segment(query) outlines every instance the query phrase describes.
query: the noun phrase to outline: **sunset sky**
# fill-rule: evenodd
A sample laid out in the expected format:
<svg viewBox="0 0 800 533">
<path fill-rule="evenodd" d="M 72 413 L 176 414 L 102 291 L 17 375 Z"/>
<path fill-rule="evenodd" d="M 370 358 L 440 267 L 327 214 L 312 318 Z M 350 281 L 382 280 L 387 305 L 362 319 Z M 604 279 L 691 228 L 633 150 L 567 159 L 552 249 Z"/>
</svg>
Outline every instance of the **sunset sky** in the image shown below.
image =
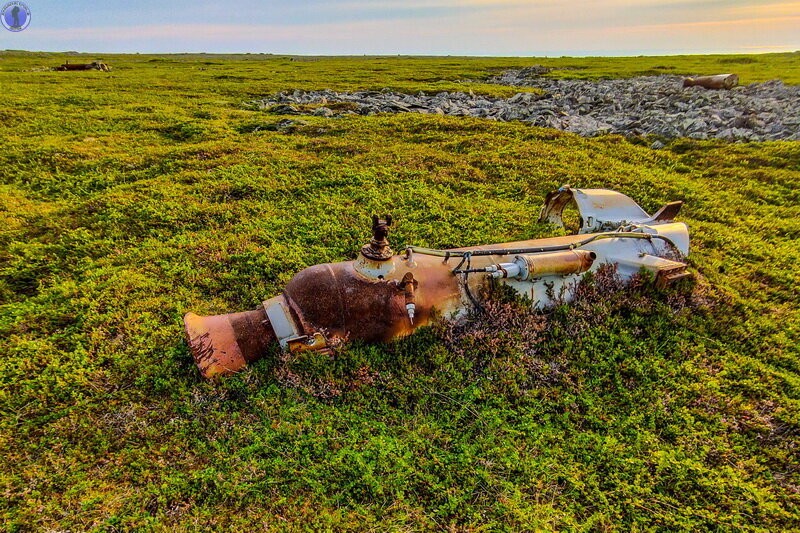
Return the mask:
<svg viewBox="0 0 800 533">
<path fill-rule="evenodd" d="M 458 0 L 322 0 L 209 2 L 205 0 L 70 1 L 26 0 L 31 12 L 31 26 L 16 34 L 0 27 L 0 49 L 103 52 L 252 52 L 304 54 L 565 55 L 626 55 L 678 53 L 795 51 L 800 49 L 800 1 L 686 0 L 606 0 L 584 1 Z"/>
</svg>

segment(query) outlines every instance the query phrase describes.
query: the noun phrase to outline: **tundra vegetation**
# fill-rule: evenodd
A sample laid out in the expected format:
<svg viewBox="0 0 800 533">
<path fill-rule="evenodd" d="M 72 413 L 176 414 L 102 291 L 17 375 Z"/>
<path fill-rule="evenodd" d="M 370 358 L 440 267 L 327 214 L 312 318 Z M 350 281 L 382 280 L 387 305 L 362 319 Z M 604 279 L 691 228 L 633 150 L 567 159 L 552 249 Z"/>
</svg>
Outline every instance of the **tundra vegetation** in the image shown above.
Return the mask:
<svg viewBox="0 0 800 533">
<path fill-rule="evenodd" d="M 47 72 L 73 55 L 8 52 L 0 54 L 0 452 L 0 520 L 7 530 L 399 529 L 498 530 L 790 530 L 800 524 L 800 292 L 800 142 L 737 143 L 675 139 L 654 151 L 653 139 L 589 138 L 513 122 L 411 114 L 343 117 L 285 117 L 246 108 L 244 103 L 286 90 L 468 91 L 505 97 L 518 90 L 481 82 L 506 69 L 540 64 L 557 68 L 548 75 L 589 79 L 659 73 L 705 75 L 734 70 L 744 84 L 776 78 L 800 84 L 800 54 L 608 58 L 325 58 L 252 55 L 103 56 L 113 72 Z M 456 325 L 443 321 L 411 337 L 388 345 L 344 344 L 333 355 L 273 356 L 216 385 L 201 381 L 182 338 L 181 315 L 189 310 L 209 314 L 253 309 L 309 264 L 352 259 L 368 237 L 370 214 L 394 214 L 393 244 L 450 247 L 541 237 L 558 231 L 535 222 L 543 195 L 562 184 L 622 190 L 651 212 L 670 199 L 687 202 L 679 218 L 691 226 L 693 284 L 660 293 L 643 281 L 623 290 L 610 270 L 585 281 L 579 303 L 536 315 L 502 292 L 487 302 L 490 313 Z"/>
</svg>

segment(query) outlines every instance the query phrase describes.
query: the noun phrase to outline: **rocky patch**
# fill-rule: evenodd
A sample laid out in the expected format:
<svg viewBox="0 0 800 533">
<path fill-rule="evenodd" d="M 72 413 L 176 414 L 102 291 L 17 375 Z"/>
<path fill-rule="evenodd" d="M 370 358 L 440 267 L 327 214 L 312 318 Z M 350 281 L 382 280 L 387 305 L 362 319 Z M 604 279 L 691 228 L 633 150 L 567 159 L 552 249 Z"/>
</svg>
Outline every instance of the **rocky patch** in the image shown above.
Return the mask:
<svg viewBox="0 0 800 533">
<path fill-rule="evenodd" d="M 615 132 L 627 136 L 655 135 L 667 138 L 682 137 L 710 139 L 762 141 L 767 140 L 800 140 L 800 86 L 787 86 L 778 80 L 718 91 L 696 87 L 682 88 L 682 77 L 658 76 L 596 81 L 550 79 L 538 67 L 506 72 L 490 81 L 500 84 L 541 88 L 546 94 L 520 92 L 507 100 L 458 92 L 410 95 L 388 91 L 365 91 L 342 93 L 326 90 L 283 93 L 254 102 L 250 107 L 281 114 L 309 114 L 330 117 L 346 114 L 366 115 L 407 112 L 474 117 L 503 121 L 515 120 L 589 136 Z"/>
</svg>

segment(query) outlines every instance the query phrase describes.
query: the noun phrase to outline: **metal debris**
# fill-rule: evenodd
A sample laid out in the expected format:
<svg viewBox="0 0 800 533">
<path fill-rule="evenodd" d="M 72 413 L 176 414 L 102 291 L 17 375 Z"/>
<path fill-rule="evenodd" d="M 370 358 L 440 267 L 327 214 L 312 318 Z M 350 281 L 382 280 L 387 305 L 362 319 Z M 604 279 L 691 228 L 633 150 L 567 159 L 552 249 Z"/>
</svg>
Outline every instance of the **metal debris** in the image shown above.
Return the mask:
<svg viewBox="0 0 800 533">
<path fill-rule="evenodd" d="M 581 276 L 605 263 L 615 264 L 622 279 L 628 279 L 644 269 L 653 273 L 658 286 L 665 286 L 689 275 L 682 260 L 690 251 L 687 225 L 673 221 L 682 203 L 673 201 L 651 217 L 630 198 L 615 191 L 599 189 L 574 189 L 566 186 L 548 195 L 539 220 L 560 224 L 564 207 L 575 203 L 582 219 L 577 235 L 446 250 L 412 247 L 397 255 L 392 252 L 388 238 L 392 217 L 372 218 L 372 238 L 354 261 L 316 265 L 300 271 L 286 286 L 283 293 L 264 302 L 260 310 L 204 317 L 189 313 L 183 318 L 189 346 L 202 375 L 208 379 L 234 372 L 267 354 L 271 346 L 294 352 L 314 350 L 329 353 L 332 343 L 356 339 L 377 343 L 410 334 L 431 321 L 434 316 L 459 317 L 478 304 L 475 296 L 490 278 L 507 285 L 532 299 L 534 307 L 546 307 L 556 298 L 570 299 Z"/>
</svg>

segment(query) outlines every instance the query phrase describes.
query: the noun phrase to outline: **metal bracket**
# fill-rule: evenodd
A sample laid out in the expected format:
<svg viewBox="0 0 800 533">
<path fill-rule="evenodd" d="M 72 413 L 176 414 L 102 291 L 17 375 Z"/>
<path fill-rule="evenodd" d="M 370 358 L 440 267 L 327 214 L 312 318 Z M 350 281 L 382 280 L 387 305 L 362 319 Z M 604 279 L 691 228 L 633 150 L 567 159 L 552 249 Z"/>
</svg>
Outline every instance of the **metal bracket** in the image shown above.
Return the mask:
<svg viewBox="0 0 800 533">
<path fill-rule="evenodd" d="M 665 288 L 680 280 L 691 276 L 691 273 L 687 271 L 687 265 L 681 262 L 668 259 L 647 254 L 643 254 L 635 260 L 625 259 L 618 260 L 618 264 L 623 264 L 644 269 L 652 273 L 655 277 L 655 284 L 657 288 Z"/>
<path fill-rule="evenodd" d="M 316 332 L 310 336 L 306 335 L 287 340 L 288 347 L 290 352 L 295 353 L 310 351 L 315 351 L 325 353 L 331 353 L 331 350 L 324 336 L 320 332 Z"/>
<path fill-rule="evenodd" d="M 330 349 L 324 336 L 317 331 L 311 335 L 304 335 L 297 327 L 283 296 L 277 296 L 263 303 L 268 318 L 282 349 L 294 353 L 306 351 L 316 351 L 330 353 Z"/>
<path fill-rule="evenodd" d="M 282 349 L 287 349 L 289 341 L 300 337 L 301 333 L 295 324 L 288 307 L 285 302 L 283 296 L 278 296 L 266 301 L 263 304 L 268 318 Z"/>
</svg>

